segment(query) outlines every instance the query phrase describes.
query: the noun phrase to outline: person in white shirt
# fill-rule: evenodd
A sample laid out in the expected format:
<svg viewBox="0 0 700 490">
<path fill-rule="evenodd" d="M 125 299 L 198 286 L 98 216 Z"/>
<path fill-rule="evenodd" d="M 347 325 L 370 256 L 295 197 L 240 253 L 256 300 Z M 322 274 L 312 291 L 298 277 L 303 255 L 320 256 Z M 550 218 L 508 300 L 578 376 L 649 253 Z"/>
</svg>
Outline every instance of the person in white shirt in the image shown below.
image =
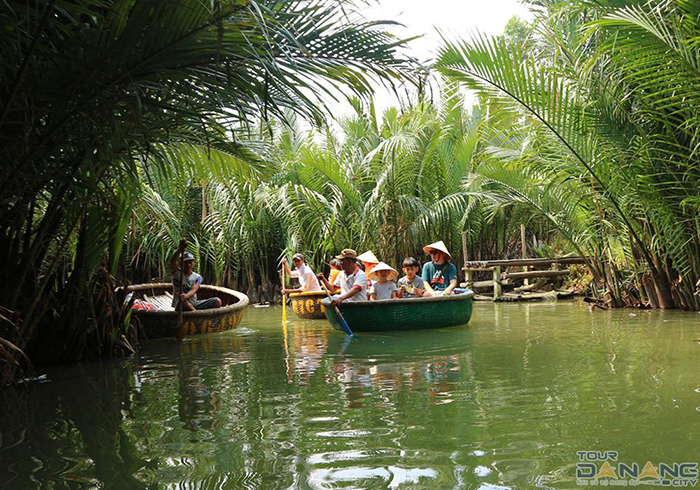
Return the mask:
<svg viewBox="0 0 700 490">
<path fill-rule="evenodd" d="M 292 272 L 287 264 L 286 258 L 282 258 L 282 264 L 286 272 L 290 277 L 299 279 L 300 288 L 292 289 L 285 289 L 281 292 L 285 294 L 305 292 L 318 292 L 322 291 L 317 278 L 312 269 L 305 263 L 305 259 L 303 255 L 299 253 L 295 253 L 292 259 L 296 270 Z"/>
<path fill-rule="evenodd" d="M 318 278 L 332 294 L 341 292 L 333 296 L 332 304 L 336 306 L 344 301 L 353 302 L 367 300 L 367 281 L 365 273 L 357 266 L 357 254 L 355 250 L 349 249 L 345 249 L 335 258 L 341 261 L 341 270 L 333 284 L 330 284 L 322 274 L 317 275 Z"/>
</svg>

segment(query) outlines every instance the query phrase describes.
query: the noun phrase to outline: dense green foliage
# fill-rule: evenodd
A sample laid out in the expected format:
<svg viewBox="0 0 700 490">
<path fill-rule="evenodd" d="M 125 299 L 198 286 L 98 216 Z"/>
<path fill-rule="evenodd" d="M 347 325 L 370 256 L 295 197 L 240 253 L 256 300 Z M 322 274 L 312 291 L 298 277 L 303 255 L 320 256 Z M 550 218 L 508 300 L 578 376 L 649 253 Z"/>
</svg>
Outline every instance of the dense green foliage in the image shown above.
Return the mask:
<svg viewBox="0 0 700 490">
<path fill-rule="evenodd" d="M 423 244 L 443 238 L 460 263 L 464 235 L 469 259 L 501 257 L 516 253 L 521 222 L 553 253 L 570 252 L 588 256 L 595 291 L 610 304 L 700 309 L 695 283 L 700 279 L 700 42 L 700 7 L 692 1 L 539 2 L 535 22 L 510 21 L 503 36 L 444 42 L 435 67 L 444 78 L 440 103 L 432 104 L 419 92 L 412 107 L 390 109 L 378 118 L 368 96 L 377 78 L 388 84 L 415 77 L 414 64 L 396 53 L 404 43 L 385 32 L 383 24 L 364 21 L 350 1 L 274 0 L 249 1 L 53 0 L 46 2 L 5 1 L 1 10 L 0 161 L 5 178 L 0 193 L 0 288 L 0 362 L 13 370 L 19 351 L 32 344 L 34 357 L 75 359 L 110 348 L 122 334 L 128 335 L 121 298 L 112 293 L 118 281 L 138 282 L 166 275 L 166 261 L 180 237 L 186 236 L 207 279 L 245 290 L 274 281 L 282 254 L 302 250 L 318 270 L 341 248 L 372 249 L 384 260 L 397 265 L 404 256 L 420 254 Z M 356 94 L 355 114 L 329 126 L 324 123 L 325 101 L 343 87 Z M 480 101 L 471 108 L 462 99 L 464 86 L 476 90 Z M 301 130 L 298 117 L 314 124 L 314 131 Z"/>
<path fill-rule="evenodd" d="M 536 20 L 537 36 L 524 45 L 477 37 L 470 41 L 446 41 L 437 61 L 437 69 L 450 79 L 461 82 L 522 115 L 516 137 L 503 147 L 502 163 L 494 167 L 489 180 L 495 184 L 491 197 L 512 205 L 525 205 L 549 219 L 575 247 L 594 258 L 590 266 L 613 305 L 634 304 L 648 299 L 653 306 L 700 309 L 700 301 L 694 290 L 700 275 L 700 68 L 700 6 L 695 2 L 678 0 L 643 4 L 636 2 L 591 5 L 565 1 L 542 9 Z M 557 213 L 550 208 L 552 200 L 557 201 Z"/>
<path fill-rule="evenodd" d="M 397 265 L 404 255 L 420 253 L 420 245 L 441 237 L 461 259 L 460 234 L 466 232 L 470 258 L 477 258 L 477 248 L 488 252 L 483 258 L 507 255 L 521 221 L 543 238 L 551 253 L 567 251 L 587 256 L 595 290 L 610 305 L 699 308 L 696 283 L 700 277 L 699 133 L 698 16 L 691 3 L 679 2 L 583 7 L 572 1 L 541 7 L 532 26 L 515 19 L 509 22 L 504 35 L 492 40 L 478 37 L 469 42 L 446 42 L 435 67 L 449 79 L 439 109 L 420 101 L 412 108 L 388 111 L 379 122 L 371 106 L 342 122 L 340 138 L 328 131 L 306 136 L 297 130 L 280 128 L 271 144 L 272 176 L 230 191 L 223 185 L 209 191 L 212 213 L 205 222 L 207 255 L 217 278 L 222 267 L 241 267 L 225 275 L 241 288 L 258 279 L 272 278 L 281 251 L 304 250 L 318 269 L 341 247 L 372 248 L 383 259 Z M 455 81 L 478 91 L 482 101 L 477 109 L 464 109 Z M 238 266 L 229 254 L 232 249 L 240 252 Z"/>
<path fill-rule="evenodd" d="M 403 43 L 386 32 L 384 24 L 361 19 L 351 1 L 321 2 L 310 0 L 238 0 L 203 2 L 196 0 L 55 0 L 40 2 L 13 0 L 0 6 L 0 59 L 3 66 L 0 87 L 0 160 L 4 177 L 0 195 L 0 253 L 4 264 L 0 272 L 2 317 L 0 327 L 0 362 L 13 363 L 15 345 L 23 349 L 32 338 L 36 349 L 59 359 L 82 358 L 86 346 L 106 348 L 122 333 L 121 302 L 112 293 L 124 236 L 131 222 L 132 207 L 143 199 L 147 175 L 155 170 L 179 178 L 227 178 L 261 171 L 261 157 L 247 145 L 249 126 L 268 116 L 283 119 L 288 110 L 318 121 L 323 117 L 323 96 L 340 86 L 364 98 L 378 78 L 390 85 L 412 75 L 408 61 L 396 53 Z"/>
<path fill-rule="evenodd" d="M 533 219 L 526 207 L 506 207 L 484 195 L 490 185 L 473 182 L 494 158 L 488 152 L 504 138 L 501 128 L 514 125 L 513 113 L 491 105 L 492 116 L 486 117 L 486 107 L 465 108 L 455 87 L 447 86 L 439 108 L 424 102 L 402 112 L 392 107 L 378 120 L 372 107 L 355 102 L 356 114 L 341 121 L 338 129 L 315 132 L 301 131 L 297 125 L 276 127 L 269 141 L 269 172 L 251 178 L 202 184 L 183 180 L 155 178 L 156 185 L 136 210 L 135 232 L 128 237 L 127 257 L 135 257 L 132 267 L 133 280 L 148 279 L 137 275 L 147 270 L 152 277 L 167 275 L 167 259 L 182 230 L 192 243 L 189 249 L 199 258 L 199 269 L 211 282 L 218 281 L 254 294 L 250 287 L 277 281 L 280 255 L 301 251 L 319 272 L 340 249 L 351 247 L 361 252 L 371 248 L 380 259 L 398 267 L 405 256 L 415 256 L 423 262 L 422 246 L 440 239 L 447 243 L 457 264 L 463 262 L 462 233 L 466 233 L 467 252 L 472 259 L 487 258 L 519 253 L 519 225 L 524 222 L 542 240 L 551 238 L 543 225 L 545 219 Z M 193 215 L 184 228 L 180 216 Z"/>
</svg>

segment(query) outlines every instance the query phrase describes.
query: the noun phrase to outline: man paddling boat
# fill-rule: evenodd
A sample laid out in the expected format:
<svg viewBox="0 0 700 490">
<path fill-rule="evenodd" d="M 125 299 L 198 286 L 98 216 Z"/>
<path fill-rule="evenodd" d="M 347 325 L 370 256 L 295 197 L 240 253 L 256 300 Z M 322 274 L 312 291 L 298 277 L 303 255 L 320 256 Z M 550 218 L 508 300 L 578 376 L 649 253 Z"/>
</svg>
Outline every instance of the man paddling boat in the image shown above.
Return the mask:
<svg viewBox="0 0 700 490">
<path fill-rule="evenodd" d="M 315 274 L 311 268 L 306 264 L 304 256 L 300 253 L 297 253 L 293 256 L 292 261 L 295 267 L 294 271 L 290 270 L 286 258 L 282 258 L 282 264 L 288 276 L 299 280 L 300 288 L 290 289 L 283 289 L 282 294 L 298 293 L 305 292 L 321 292 L 321 288 Z"/>
<path fill-rule="evenodd" d="M 341 263 L 341 270 L 333 284 L 329 283 L 327 279 L 322 274 L 318 274 L 318 278 L 325 286 L 331 294 L 340 293 L 333 296 L 332 303 L 335 307 L 344 301 L 352 302 L 363 301 L 367 301 L 367 279 L 365 273 L 358 267 L 357 262 L 358 257 L 356 251 L 352 249 L 345 249 L 336 257 Z"/>
</svg>

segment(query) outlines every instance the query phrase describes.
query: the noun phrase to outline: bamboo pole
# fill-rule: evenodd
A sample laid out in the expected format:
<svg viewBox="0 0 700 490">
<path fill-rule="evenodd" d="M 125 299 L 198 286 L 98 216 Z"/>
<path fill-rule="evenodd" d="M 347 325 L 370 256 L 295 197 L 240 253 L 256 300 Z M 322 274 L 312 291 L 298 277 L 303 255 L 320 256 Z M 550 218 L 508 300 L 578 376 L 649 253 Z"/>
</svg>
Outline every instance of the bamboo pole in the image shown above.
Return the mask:
<svg viewBox="0 0 700 490">
<path fill-rule="evenodd" d="M 467 269 L 468 256 L 467 243 L 467 236 L 466 231 L 462 231 L 461 234 L 462 242 L 463 262 L 464 266 L 463 270 L 465 271 L 465 279 L 466 287 L 470 288 L 473 281 L 473 272 Z"/>
<path fill-rule="evenodd" d="M 180 255 L 180 268 L 178 300 L 178 323 L 177 327 L 175 331 L 175 338 L 178 342 L 182 341 L 184 336 L 183 319 L 184 303 L 181 298 L 183 293 L 184 273 L 184 249 Z"/>
<path fill-rule="evenodd" d="M 280 274 L 281 285 L 282 307 L 282 320 L 285 325 L 287 321 L 286 302 L 286 295 L 282 292 L 285 288 L 285 270 L 283 264 Z"/>
</svg>

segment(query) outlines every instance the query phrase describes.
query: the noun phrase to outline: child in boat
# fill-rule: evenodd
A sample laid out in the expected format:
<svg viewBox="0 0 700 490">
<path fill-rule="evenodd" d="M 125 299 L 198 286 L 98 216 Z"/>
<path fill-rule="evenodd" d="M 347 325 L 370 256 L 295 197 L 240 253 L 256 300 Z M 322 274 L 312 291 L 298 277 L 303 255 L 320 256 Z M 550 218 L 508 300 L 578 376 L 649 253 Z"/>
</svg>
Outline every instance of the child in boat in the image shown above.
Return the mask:
<svg viewBox="0 0 700 490">
<path fill-rule="evenodd" d="M 406 257 L 402 264 L 402 271 L 404 272 L 405 276 L 398 280 L 398 298 L 406 298 L 423 297 L 425 287 L 423 278 L 417 274 L 420 269 L 420 264 L 414 257 Z"/>
<path fill-rule="evenodd" d="M 376 300 L 393 299 L 398 297 L 398 290 L 395 281 L 398 276 L 398 272 L 390 266 L 383 262 L 379 262 L 372 270 L 368 278 L 373 281 L 370 292 L 370 300 Z"/>
</svg>

